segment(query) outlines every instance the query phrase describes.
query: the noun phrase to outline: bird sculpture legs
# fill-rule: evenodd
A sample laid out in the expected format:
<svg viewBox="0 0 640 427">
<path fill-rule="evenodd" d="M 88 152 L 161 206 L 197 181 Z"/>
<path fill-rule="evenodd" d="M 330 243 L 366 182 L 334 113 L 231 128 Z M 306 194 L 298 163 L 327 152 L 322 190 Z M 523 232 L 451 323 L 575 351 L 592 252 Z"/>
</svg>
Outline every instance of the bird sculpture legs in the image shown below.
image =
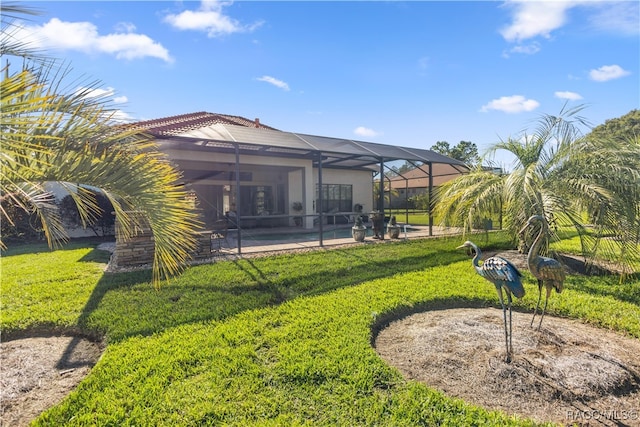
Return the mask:
<svg viewBox="0 0 640 427">
<path fill-rule="evenodd" d="M 500 302 L 503 310 L 503 314 L 505 333 L 506 356 L 505 360 L 507 364 L 511 362 L 512 348 L 512 342 L 511 338 L 512 334 L 512 312 L 511 310 L 512 300 L 510 292 L 506 292 L 508 304 L 509 312 L 509 317 L 508 330 L 507 325 L 506 308 L 505 306 L 501 287 L 498 287 L 497 289 Z"/>
<path fill-rule="evenodd" d="M 545 302 L 537 329 L 538 331 L 541 329 L 541 325 L 545 314 L 548 302 L 551 292 L 552 288 L 550 286 L 546 288 L 546 297 Z M 533 327 L 534 320 L 541 301 L 541 297 L 543 284 L 542 280 L 538 280 L 539 293 L 539 297 L 537 303 L 531 323 L 531 327 Z"/>
<path fill-rule="evenodd" d="M 531 322 L 530 326 L 533 327 L 533 325 L 541 300 L 541 293 L 543 285 L 543 284 L 542 280 L 538 279 L 538 282 L 539 294 L 537 302 Z"/>
</svg>

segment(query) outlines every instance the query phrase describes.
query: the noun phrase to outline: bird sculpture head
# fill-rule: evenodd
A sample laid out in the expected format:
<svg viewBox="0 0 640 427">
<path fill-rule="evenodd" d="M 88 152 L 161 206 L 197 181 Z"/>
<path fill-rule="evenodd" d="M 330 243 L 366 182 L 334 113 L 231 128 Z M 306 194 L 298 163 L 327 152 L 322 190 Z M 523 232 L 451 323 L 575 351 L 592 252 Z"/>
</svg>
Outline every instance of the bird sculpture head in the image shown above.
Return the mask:
<svg viewBox="0 0 640 427">
<path fill-rule="evenodd" d="M 467 254 L 468 253 L 479 252 L 477 247 L 473 242 L 469 241 L 465 241 L 462 245 L 459 246 L 455 249 L 467 248 L 468 248 Z M 469 249 L 470 247 L 470 251 Z"/>
<path fill-rule="evenodd" d="M 544 217 L 541 215 L 532 215 L 527 221 L 523 228 L 519 231 L 519 235 L 523 237 L 524 233 L 528 227 L 535 224 L 539 224 L 546 225 L 546 221 Z"/>
<path fill-rule="evenodd" d="M 465 241 L 464 243 L 456 248 L 457 249 L 468 247 L 469 247 L 473 248 L 474 244 L 473 243 L 469 241 Z"/>
<path fill-rule="evenodd" d="M 527 224 L 527 225 L 531 225 L 537 223 L 546 223 L 546 222 L 545 218 L 541 215 L 533 215 L 528 219 Z"/>
</svg>

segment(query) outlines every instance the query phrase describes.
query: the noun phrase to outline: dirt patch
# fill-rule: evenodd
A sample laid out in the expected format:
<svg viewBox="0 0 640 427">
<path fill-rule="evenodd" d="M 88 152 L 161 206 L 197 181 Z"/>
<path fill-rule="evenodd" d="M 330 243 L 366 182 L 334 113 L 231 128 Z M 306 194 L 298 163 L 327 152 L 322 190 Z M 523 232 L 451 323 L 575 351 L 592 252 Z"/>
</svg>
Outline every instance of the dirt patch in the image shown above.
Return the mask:
<svg viewBox="0 0 640 427">
<path fill-rule="evenodd" d="M 83 338 L 66 336 L 55 336 L 51 337 L 28 337 L 0 343 L 0 426 L 26 426 L 43 411 L 58 403 L 73 390 L 97 362 L 103 351 L 103 345 Z"/>
<path fill-rule="evenodd" d="M 532 313 L 513 312 L 513 361 L 506 364 L 502 310 L 493 308 L 458 308 L 423 312 L 393 322 L 379 333 L 375 341 L 376 349 L 383 359 L 400 370 L 406 378 L 420 381 L 449 395 L 486 408 L 533 419 L 539 422 L 574 423 L 585 426 L 640 426 L 640 341 L 571 320 L 546 315 L 540 332 L 530 326 Z"/>
</svg>

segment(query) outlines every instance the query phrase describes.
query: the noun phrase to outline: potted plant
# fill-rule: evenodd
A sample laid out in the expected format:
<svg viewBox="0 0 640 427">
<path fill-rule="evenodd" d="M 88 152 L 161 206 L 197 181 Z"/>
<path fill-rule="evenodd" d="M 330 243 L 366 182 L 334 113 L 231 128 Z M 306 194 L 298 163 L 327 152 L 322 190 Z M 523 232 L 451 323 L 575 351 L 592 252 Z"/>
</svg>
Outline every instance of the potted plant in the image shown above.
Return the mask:
<svg viewBox="0 0 640 427">
<path fill-rule="evenodd" d="M 293 202 L 292 206 L 292 210 L 298 214 L 302 212 L 303 208 L 302 202 Z M 302 216 L 295 216 L 294 219 L 293 217 L 295 226 L 302 226 Z"/>
<path fill-rule="evenodd" d="M 387 231 L 389 238 L 393 239 L 397 239 L 399 236 L 400 232 L 400 228 L 397 224 L 395 215 L 394 215 L 390 217 L 390 220 L 387 226 Z"/>
<path fill-rule="evenodd" d="M 355 241 L 361 242 L 364 241 L 366 234 L 366 228 L 363 224 L 362 219 L 360 215 L 358 215 L 355 220 L 355 224 L 352 228 L 352 235 Z"/>
</svg>

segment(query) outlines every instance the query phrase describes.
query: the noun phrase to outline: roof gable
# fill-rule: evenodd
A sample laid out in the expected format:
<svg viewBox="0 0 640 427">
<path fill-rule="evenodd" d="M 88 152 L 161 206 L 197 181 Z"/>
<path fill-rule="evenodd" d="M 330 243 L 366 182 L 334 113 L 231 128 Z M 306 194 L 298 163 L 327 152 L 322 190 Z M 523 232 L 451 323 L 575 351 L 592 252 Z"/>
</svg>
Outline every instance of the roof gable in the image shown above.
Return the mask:
<svg viewBox="0 0 640 427">
<path fill-rule="evenodd" d="M 132 125 L 136 128 L 143 129 L 154 136 L 173 136 L 182 133 L 216 124 L 227 124 L 253 128 L 278 130 L 260 123 L 259 119 L 252 120 L 239 116 L 205 112 L 196 112 L 187 114 L 172 116 L 150 120 L 137 122 Z"/>
</svg>

